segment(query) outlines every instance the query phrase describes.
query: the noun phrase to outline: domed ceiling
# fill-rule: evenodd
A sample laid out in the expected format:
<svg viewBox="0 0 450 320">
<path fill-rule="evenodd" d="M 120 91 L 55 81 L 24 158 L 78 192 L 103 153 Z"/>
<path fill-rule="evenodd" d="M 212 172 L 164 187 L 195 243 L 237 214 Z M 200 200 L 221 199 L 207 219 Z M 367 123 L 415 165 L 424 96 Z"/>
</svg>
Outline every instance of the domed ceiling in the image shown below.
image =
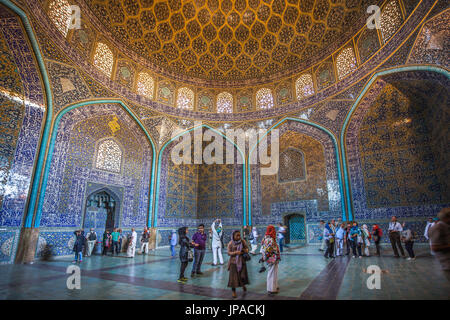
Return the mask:
<svg viewBox="0 0 450 320">
<path fill-rule="evenodd" d="M 270 80 L 276 75 L 293 73 L 313 59 L 319 59 L 346 42 L 364 22 L 368 5 L 378 2 L 366 0 L 189 0 L 84 0 L 104 26 L 113 32 L 115 38 L 156 66 L 173 74 L 182 75 L 195 79 L 220 82 L 241 80 L 249 82 L 253 79 L 265 79 Z"/>
</svg>

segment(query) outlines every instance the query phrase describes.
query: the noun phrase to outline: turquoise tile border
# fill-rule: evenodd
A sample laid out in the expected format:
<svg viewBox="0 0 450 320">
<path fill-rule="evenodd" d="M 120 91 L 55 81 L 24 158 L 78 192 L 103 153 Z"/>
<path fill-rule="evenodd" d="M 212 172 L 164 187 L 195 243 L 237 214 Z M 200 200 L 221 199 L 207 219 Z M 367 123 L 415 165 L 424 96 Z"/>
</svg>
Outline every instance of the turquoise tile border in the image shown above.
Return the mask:
<svg viewBox="0 0 450 320">
<path fill-rule="evenodd" d="M 348 208 L 349 220 L 353 220 L 353 209 L 352 200 L 350 196 L 351 194 L 351 188 L 348 169 L 347 164 L 348 158 L 347 160 L 345 137 L 346 139 L 347 128 L 350 122 L 351 117 L 366 94 L 377 79 L 385 75 L 402 72 L 413 71 L 427 71 L 439 73 L 444 75 L 450 79 L 450 72 L 440 67 L 430 66 L 426 66 L 418 65 L 416 66 L 409 66 L 396 68 L 383 71 L 379 72 L 372 76 L 372 77 L 363 89 L 349 111 L 345 119 L 340 135 L 340 141 L 342 157 L 342 161 L 344 174 L 344 179 L 346 190 Z"/>
</svg>

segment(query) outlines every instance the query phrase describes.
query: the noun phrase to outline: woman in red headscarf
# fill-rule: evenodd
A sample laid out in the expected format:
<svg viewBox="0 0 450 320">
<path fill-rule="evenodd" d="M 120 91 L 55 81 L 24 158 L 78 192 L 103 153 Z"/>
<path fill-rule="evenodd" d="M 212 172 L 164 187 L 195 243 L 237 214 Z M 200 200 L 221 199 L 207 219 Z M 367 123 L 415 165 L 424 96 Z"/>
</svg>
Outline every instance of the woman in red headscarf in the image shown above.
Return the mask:
<svg viewBox="0 0 450 320">
<path fill-rule="evenodd" d="M 267 290 L 270 295 L 275 294 L 279 292 L 278 283 L 278 264 L 281 259 L 280 252 L 276 239 L 276 231 L 274 226 L 270 225 L 267 229 L 266 233 L 262 241 L 262 246 L 261 250 L 262 256 L 262 261 L 266 262 L 268 266 L 267 283 Z"/>
<path fill-rule="evenodd" d="M 382 235 L 382 230 L 376 223 L 374 226 L 373 224 L 372 236 L 374 237 L 372 237 L 375 243 L 376 247 L 376 255 L 379 256 L 380 256 L 380 243 Z"/>
</svg>

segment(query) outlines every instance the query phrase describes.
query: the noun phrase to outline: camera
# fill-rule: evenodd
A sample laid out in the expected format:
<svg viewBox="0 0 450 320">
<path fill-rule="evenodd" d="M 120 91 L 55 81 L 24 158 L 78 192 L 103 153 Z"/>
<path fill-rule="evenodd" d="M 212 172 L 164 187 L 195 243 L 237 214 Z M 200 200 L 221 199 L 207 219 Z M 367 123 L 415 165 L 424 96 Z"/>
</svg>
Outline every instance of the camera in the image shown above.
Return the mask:
<svg viewBox="0 0 450 320">
<path fill-rule="evenodd" d="M 262 263 L 262 265 L 258 272 L 261 273 L 266 271 L 266 268 L 265 268 L 263 259 L 261 258 L 258 262 L 258 263 Z"/>
</svg>

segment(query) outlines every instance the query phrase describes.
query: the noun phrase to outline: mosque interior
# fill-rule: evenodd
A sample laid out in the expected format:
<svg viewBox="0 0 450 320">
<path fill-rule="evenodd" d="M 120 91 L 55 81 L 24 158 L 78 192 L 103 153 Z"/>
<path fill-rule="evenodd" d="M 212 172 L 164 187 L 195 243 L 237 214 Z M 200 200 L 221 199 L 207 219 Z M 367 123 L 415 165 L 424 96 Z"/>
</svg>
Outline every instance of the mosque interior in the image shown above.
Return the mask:
<svg viewBox="0 0 450 320">
<path fill-rule="evenodd" d="M 123 299 L 125 294 L 130 299 L 229 299 L 226 266 L 211 266 L 212 253 L 206 254 L 204 274 L 181 289 L 176 282 L 179 259 L 171 259 L 168 248 L 171 231 L 187 225 L 190 238 L 202 222 L 208 229 L 217 217 L 222 220 L 225 246 L 234 230 L 250 225 L 263 235 L 268 225 L 287 225 L 287 252 L 283 254 L 279 273 L 281 293 L 272 299 L 449 299 L 450 286 L 430 252 L 424 230 L 428 219 L 450 205 L 450 91 L 450 2 L 439 0 L 0 0 L 0 299 Z M 417 261 L 393 260 L 388 236 L 382 238 L 384 257 L 325 260 L 317 249 L 322 242 L 321 220 L 357 221 L 361 225 L 379 225 L 386 235 L 392 215 L 416 233 Z M 134 260 L 93 255 L 80 265 L 87 277 L 80 293 L 66 289 L 66 268 L 72 261 L 75 230 L 93 228 L 100 237 L 106 229 L 120 228 L 125 235 L 135 228 L 139 236 L 145 226 L 150 229 L 150 255 L 142 256 L 138 252 Z M 247 299 L 266 299 L 265 275 L 258 273 L 258 258 L 253 259 Z M 386 290 L 367 290 L 365 268 L 378 263 L 385 272 L 381 283 Z M 324 281 L 337 281 L 334 287 L 324 287 Z M 265 157 L 276 161 L 275 172 Z M 408 271 L 407 278 L 396 277 Z M 182 162 L 173 161 L 182 154 Z"/>
</svg>

